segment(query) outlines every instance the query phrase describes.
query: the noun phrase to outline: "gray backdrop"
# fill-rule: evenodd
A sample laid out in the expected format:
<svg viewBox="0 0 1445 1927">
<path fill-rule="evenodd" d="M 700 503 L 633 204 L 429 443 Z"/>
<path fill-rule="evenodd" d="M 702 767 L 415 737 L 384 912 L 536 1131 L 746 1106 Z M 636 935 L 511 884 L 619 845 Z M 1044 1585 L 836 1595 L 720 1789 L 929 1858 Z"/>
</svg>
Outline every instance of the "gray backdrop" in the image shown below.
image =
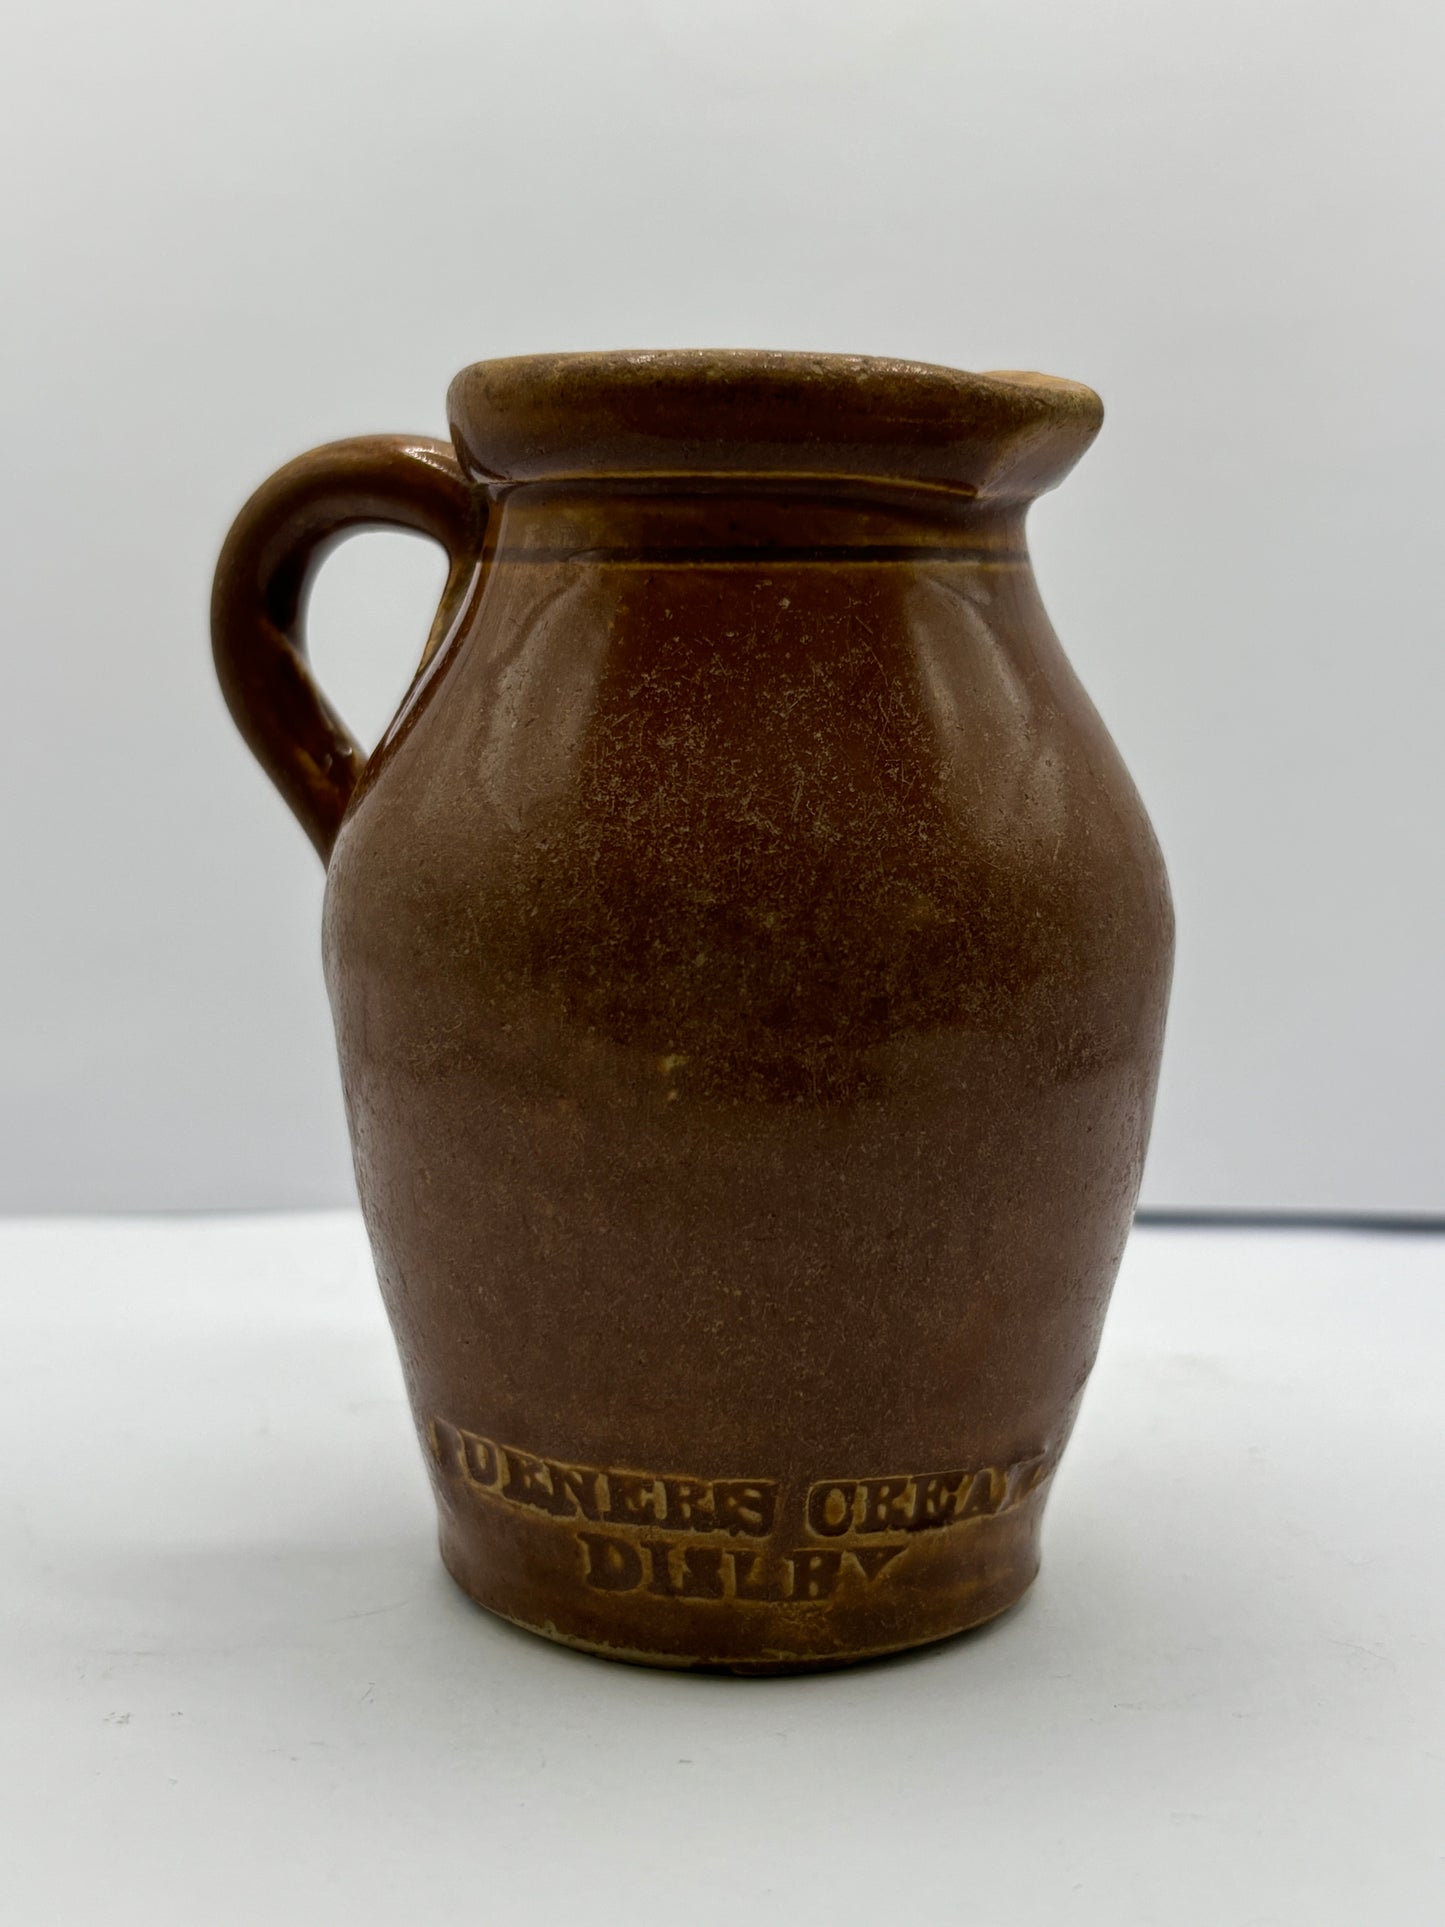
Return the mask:
<svg viewBox="0 0 1445 1927">
<path fill-rule="evenodd" d="M 231 730 L 211 681 L 204 624 L 211 563 L 232 512 L 272 466 L 316 441 L 371 429 L 441 431 L 444 384 L 464 361 L 534 349 L 738 344 L 891 353 L 975 367 L 1035 367 L 1093 382 L 1111 411 L 1096 451 L 1033 519 L 1037 570 L 1058 627 L 1143 788 L 1173 868 L 1181 929 L 1176 1001 L 1146 1200 L 1157 1205 L 1416 1210 L 1445 1208 L 1442 1106 L 1440 478 L 1439 9 L 1409 0 L 1010 0 L 508 0 L 231 0 L 11 1 L 0 63 L 4 149 L 3 611 L 10 679 L 1 774 L 8 932 L 0 956 L 5 1105 L 0 1207 L 23 1210 L 291 1205 L 345 1200 L 351 1187 L 318 960 L 319 865 Z M 359 728 L 377 733 L 424 638 L 442 567 L 427 546 L 390 535 L 348 545 L 319 586 L 312 629 L 321 672 Z"/>
</svg>

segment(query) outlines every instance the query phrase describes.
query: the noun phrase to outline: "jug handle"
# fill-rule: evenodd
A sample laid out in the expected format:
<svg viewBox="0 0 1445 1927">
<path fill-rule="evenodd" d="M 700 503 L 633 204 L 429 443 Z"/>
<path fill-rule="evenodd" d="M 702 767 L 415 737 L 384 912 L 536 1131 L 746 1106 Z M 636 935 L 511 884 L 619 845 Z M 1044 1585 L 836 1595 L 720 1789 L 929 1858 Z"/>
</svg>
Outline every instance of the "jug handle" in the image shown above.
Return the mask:
<svg viewBox="0 0 1445 1927">
<path fill-rule="evenodd" d="M 326 862 L 367 758 L 310 674 L 303 617 L 308 593 L 320 561 L 346 536 L 371 527 L 404 528 L 433 538 L 449 556 L 449 575 L 419 670 L 434 656 L 466 592 L 480 554 L 485 497 L 468 486 L 449 443 L 411 436 L 368 436 L 324 444 L 283 466 L 255 492 L 237 516 L 222 548 L 213 585 L 211 620 L 214 661 L 227 706 L 243 737 Z"/>
</svg>

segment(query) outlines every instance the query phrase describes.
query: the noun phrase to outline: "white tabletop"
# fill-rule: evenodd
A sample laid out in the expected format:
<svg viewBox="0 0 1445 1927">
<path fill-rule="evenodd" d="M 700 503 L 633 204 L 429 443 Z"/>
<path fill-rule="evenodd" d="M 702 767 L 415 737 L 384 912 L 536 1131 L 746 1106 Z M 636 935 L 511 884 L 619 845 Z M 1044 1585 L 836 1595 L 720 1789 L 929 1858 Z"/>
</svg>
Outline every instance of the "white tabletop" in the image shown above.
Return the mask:
<svg viewBox="0 0 1445 1927">
<path fill-rule="evenodd" d="M 1445 1670 L 1443 1666 L 1445 1238 L 1150 1229 L 1135 1234 L 1082 1420 L 1051 1499 L 1042 1576 L 1025 1605 L 984 1631 L 904 1659 L 803 1679 L 737 1680 L 647 1672 L 559 1650 L 488 1617 L 456 1592 L 434 1558 L 431 1505 L 357 1220 L 341 1215 L 0 1224 L 0 1880 L 6 1919 L 34 1927 L 476 1922 L 495 1927 L 958 1921 L 989 1927 L 1436 1927 L 1445 1916 Z"/>
</svg>

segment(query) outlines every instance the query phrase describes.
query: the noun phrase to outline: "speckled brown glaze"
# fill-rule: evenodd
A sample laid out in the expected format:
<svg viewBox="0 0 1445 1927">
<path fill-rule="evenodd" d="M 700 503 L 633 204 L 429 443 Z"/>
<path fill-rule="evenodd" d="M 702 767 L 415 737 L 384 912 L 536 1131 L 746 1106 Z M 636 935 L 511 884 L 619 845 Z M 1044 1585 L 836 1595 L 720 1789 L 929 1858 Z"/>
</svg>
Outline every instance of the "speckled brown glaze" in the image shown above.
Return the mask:
<svg viewBox="0 0 1445 1927">
<path fill-rule="evenodd" d="M 1043 1503 L 1089 1372 L 1140 1181 L 1172 955 L 1168 884 L 1143 808 L 1044 615 L 1024 547 L 1027 502 L 1064 475 L 1098 430 L 1099 400 L 1075 383 L 848 357 L 700 352 L 533 357 L 466 369 L 449 394 L 454 445 L 382 437 L 315 450 L 269 481 L 237 519 L 219 566 L 213 624 L 220 677 L 237 721 L 328 862 L 324 944 L 362 1202 L 440 1508 L 443 1558 L 473 1598 L 519 1624 L 591 1651 L 658 1664 L 764 1671 L 833 1664 L 942 1637 L 1006 1609 L 1034 1577 Z M 420 529 L 448 548 L 452 571 L 421 669 L 380 747 L 365 760 L 310 682 L 300 633 L 305 587 L 318 555 L 347 529 L 380 522 Z"/>
</svg>

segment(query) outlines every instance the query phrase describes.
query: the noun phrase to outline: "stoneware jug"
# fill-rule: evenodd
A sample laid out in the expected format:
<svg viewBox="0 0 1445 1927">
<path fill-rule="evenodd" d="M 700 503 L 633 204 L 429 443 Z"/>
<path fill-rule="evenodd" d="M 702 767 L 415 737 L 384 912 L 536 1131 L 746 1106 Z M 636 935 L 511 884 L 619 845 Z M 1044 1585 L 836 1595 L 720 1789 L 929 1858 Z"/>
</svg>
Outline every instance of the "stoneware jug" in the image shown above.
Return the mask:
<svg viewBox="0 0 1445 1927">
<path fill-rule="evenodd" d="M 1173 938 L 1166 876 L 1138 795 L 1047 621 L 1024 544 L 1027 505 L 1066 474 L 1100 426 L 1099 398 L 1074 382 L 858 357 L 703 351 L 539 356 L 474 364 L 449 389 L 452 444 L 401 436 L 336 442 L 283 467 L 244 507 L 221 554 L 212 608 L 216 664 L 232 715 L 327 864 L 323 944 L 361 1200 L 439 1510 L 442 1558 L 468 1595 L 516 1624 L 590 1652 L 665 1666 L 784 1672 L 877 1656 L 978 1625 L 1017 1601 L 1036 1574 L 1043 1505 L 1080 1402 L 1137 1194 L 1161 1046 Z M 306 590 L 321 556 L 351 530 L 384 524 L 430 535 L 451 560 L 443 600 L 411 687 L 377 749 L 364 756 L 310 677 L 302 636 Z"/>
</svg>

